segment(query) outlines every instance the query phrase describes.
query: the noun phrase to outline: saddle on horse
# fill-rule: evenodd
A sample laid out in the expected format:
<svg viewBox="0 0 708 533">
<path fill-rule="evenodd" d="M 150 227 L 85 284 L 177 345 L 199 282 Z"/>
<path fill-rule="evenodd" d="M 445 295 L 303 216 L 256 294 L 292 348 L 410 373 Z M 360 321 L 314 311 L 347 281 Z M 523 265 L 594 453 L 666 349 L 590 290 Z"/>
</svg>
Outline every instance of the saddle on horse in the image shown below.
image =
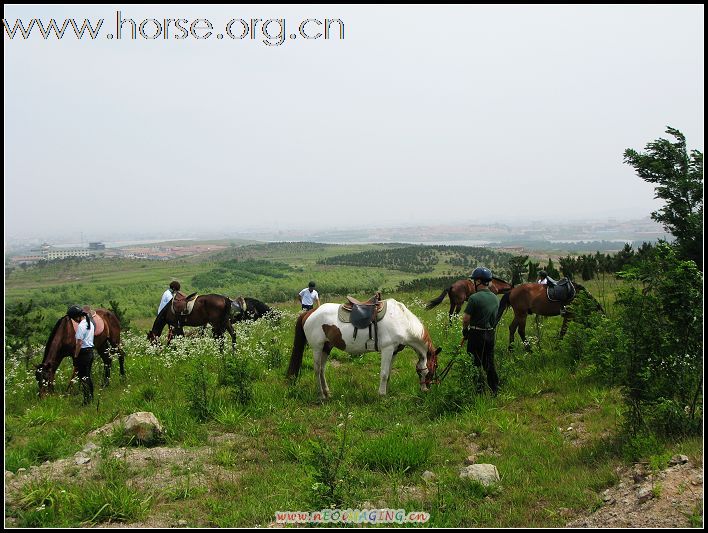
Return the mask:
<svg viewBox="0 0 708 533">
<path fill-rule="evenodd" d="M 382 319 L 385 314 L 386 308 L 386 301 L 382 300 L 380 292 L 378 292 L 366 302 L 361 302 L 351 296 L 347 296 L 347 303 L 340 305 L 338 317 L 342 322 L 351 323 L 354 327 L 354 338 L 355 340 L 359 329 L 369 328 L 369 340 L 372 340 L 372 325 L 373 327 L 374 350 L 378 351 L 378 332 L 377 323 Z"/>
<path fill-rule="evenodd" d="M 568 278 L 563 278 L 552 285 L 547 285 L 547 298 L 551 301 L 566 303 L 570 302 L 574 297 L 576 293 L 576 289 L 572 283 Z"/>
<path fill-rule="evenodd" d="M 192 312 L 194 304 L 198 296 L 196 292 L 186 296 L 180 292 L 176 293 L 171 302 L 173 312 L 177 318 L 178 323 L 178 327 L 181 327 L 180 318 L 188 315 Z"/>
</svg>

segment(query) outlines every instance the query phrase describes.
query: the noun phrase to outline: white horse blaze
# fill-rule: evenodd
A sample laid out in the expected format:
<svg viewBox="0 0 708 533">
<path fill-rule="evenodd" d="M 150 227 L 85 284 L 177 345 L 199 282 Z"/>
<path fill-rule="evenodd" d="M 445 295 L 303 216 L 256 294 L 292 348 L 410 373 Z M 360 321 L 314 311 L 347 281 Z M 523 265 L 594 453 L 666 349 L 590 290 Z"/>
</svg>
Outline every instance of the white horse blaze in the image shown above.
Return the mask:
<svg viewBox="0 0 708 533">
<path fill-rule="evenodd" d="M 428 372 L 427 364 L 429 355 L 435 353 L 429 334 L 420 320 L 401 303 L 393 299 L 387 299 L 387 312 L 383 320 L 378 323 L 378 344 L 381 355 L 381 368 L 379 394 L 386 395 L 393 356 L 400 346 L 409 346 L 419 355 L 416 367 L 421 378 L 421 390 L 428 390 L 423 382 Z M 329 397 L 329 391 L 325 377 L 325 366 L 331 346 L 355 355 L 373 351 L 369 338 L 368 329 L 360 330 L 355 340 L 354 335 L 355 328 L 352 324 L 340 322 L 338 318 L 338 304 L 329 303 L 320 306 L 305 318 L 303 327 L 307 342 L 312 347 L 315 372 L 320 398 Z"/>
</svg>

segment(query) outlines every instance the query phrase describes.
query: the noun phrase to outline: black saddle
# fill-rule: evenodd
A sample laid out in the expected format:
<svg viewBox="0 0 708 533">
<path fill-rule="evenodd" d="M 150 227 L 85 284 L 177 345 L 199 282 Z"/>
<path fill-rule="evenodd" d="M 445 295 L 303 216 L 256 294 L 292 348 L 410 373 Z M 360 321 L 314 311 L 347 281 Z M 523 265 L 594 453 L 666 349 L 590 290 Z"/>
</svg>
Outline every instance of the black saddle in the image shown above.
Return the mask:
<svg viewBox="0 0 708 533">
<path fill-rule="evenodd" d="M 374 296 L 365 302 L 361 302 L 352 297 L 347 296 L 348 303 L 343 304 L 343 309 L 350 312 L 350 322 L 355 328 L 353 337 L 356 339 L 357 333 L 359 329 L 369 328 L 369 338 L 372 339 L 372 324 L 374 331 L 374 340 L 375 348 L 378 352 L 378 343 L 377 316 L 383 307 L 384 303 L 381 299 L 381 295 L 378 291 Z"/>
<path fill-rule="evenodd" d="M 570 302 L 574 297 L 576 293 L 575 287 L 568 278 L 563 278 L 552 285 L 549 283 L 547 286 L 547 298 L 551 301 L 566 303 Z"/>
</svg>

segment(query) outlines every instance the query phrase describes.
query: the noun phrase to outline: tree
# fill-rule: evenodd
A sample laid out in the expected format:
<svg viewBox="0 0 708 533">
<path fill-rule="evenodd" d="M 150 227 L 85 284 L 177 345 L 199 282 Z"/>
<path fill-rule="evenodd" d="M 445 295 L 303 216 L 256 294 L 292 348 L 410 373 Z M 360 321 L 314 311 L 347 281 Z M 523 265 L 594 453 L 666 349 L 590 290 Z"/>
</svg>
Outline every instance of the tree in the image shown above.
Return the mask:
<svg viewBox="0 0 708 533">
<path fill-rule="evenodd" d="M 574 279 L 574 275 L 576 271 L 576 260 L 569 255 L 567 257 L 559 259 L 560 266 L 563 276 L 569 279 Z"/>
<path fill-rule="evenodd" d="M 28 303 L 18 302 L 14 304 L 9 304 L 6 309 L 5 331 L 6 333 L 6 356 L 24 351 L 24 355 L 26 366 L 29 367 L 29 360 L 32 355 L 32 342 L 41 342 L 41 338 L 37 332 L 37 324 L 44 320 L 44 316 L 41 309 L 31 300 Z"/>
<path fill-rule="evenodd" d="M 549 261 L 547 265 L 546 265 L 544 269 L 548 275 L 552 278 L 557 279 L 561 276 L 559 272 L 556 268 L 551 258 L 549 256 Z"/>
<path fill-rule="evenodd" d="M 540 269 L 540 262 L 528 261 L 528 273 L 527 282 L 536 282 L 538 278 L 538 272 Z"/>
<path fill-rule="evenodd" d="M 524 256 L 515 256 L 509 259 L 508 263 L 511 274 L 512 279 L 511 281 L 512 285 L 517 285 L 523 282 L 523 275 L 526 269 L 525 266 L 527 260 L 530 256 L 526 255 Z"/>
<path fill-rule="evenodd" d="M 662 224 L 666 230 L 676 238 L 675 245 L 681 258 L 693 260 L 702 270 L 703 200 L 703 153 L 698 150 L 687 151 L 685 137 L 679 130 L 667 126 L 666 132 L 678 141 L 673 143 L 669 140 L 661 138 L 647 144 L 643 154 L 629 148 L 624 151 L 624 162 L 634 167 L 639 177 L 648 182 L 656 184 L 655 197 L 666 201 L 666 205 L 661 209 L 652 213 L 651 218 Z"/>
<path fill-rule="evenodd" d="M 110 310 L 115 314 L 119 321 L 122 331 L 129 331 L 130 327 L 131 320 L 127 317 L 124 309 L 121 309 L 118 302 L 114 300 L 109 301 L 110 306 Z"/>
</svg>

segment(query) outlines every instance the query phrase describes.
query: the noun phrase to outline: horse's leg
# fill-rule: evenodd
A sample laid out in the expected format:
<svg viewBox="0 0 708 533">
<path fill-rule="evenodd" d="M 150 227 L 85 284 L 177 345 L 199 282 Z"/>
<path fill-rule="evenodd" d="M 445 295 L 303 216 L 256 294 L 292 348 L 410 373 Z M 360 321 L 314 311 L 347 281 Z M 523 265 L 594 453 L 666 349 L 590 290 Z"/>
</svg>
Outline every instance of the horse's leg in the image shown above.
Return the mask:
<svg viewBox="0 0 708 533">
<path fill-rule="evenodd" d="M 218 339 L 219 347 L 221 353 L 222 351 L 223 354 L 224 348 L 224 331 L 222 327 L 218 327 L 212 326 L 213 328 L 213 338 Z"/>
<path fill-rule="evenodd" d="M 563 320 L 561 328 L 559 334 L 559 338 L 562 339 L 566 333 L 568 328 L 568 324 L 571 318 L 571 313 L 567 312 L 563 315 Z"/>
<path fill-rule="evenodd" d="M 525 331 L 527 315 L 525 312 L 518 317 L 518 331 L 524 345 L 526 351 L 531 352 L 531 346 L 526 338 Z"/>
<path fill-rule="evenodd" d="M 323 347 L 321 357 L 320 369 L 320 373 L 318 377 L 320 389 L 323 393 L 325 398 L 330 398 L 330 393 L 326 379 L 325 372 L 326 363 L 328 359 L 332 349 L 332 345 L 328 342 L 326 342 Z"/>
<path fill-rule="evenodd" d="M 226 329 L 229 333 L 231 337 L 232 347 L 232 351 L 235 351 L 236 337 L 234 329 L 229 319 L 226 322 Z"/>
<path fill-rule="evenodd" d="M 514 314 L 514 317 L 509 325 L 509 342 L 508 349 L 510 352 L 513 351 L 514 336 L 517 328 L 518 328 L 518 320 L 516 314 Z"/>
<path fill-rule="evenodd" d="M 324 375 L 325 366 L 327 357 L 325 354 L 323 347 L 313 347 L 313 363 L 316 380 L 318 387 L 319 400 L 323 401 L 326 400 L 328 396 L 328 391 Z"/>
<path fill-rule="evenodd" d="M 394 346 L 381 349 L 381 361 L 380 382 L 379 393 L 382 397 L 387 394 L 388 382 L 390 376 L 393 356 Z"/>
<path fill-rule="evenodd" d="M 455 305 L 451 298 L 450 300 L 449 319 L 449 324 L 452 324 L 452 318 L 455 311 Z"/>
</svg>

